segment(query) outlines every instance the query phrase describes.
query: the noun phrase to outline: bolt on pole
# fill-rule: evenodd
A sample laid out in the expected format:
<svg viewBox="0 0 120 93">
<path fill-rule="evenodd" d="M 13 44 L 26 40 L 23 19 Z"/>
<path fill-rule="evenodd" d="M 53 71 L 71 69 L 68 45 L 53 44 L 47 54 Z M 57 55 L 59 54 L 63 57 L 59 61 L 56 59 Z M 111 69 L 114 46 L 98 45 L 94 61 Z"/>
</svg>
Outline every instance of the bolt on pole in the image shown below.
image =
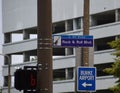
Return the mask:
<svg viewBox="0 0 120 93">
<path fill-rule="evenodd" d="M 38 15 L 37 13 L 38 19 L 38 29 L 37 27 L 38 35 L 38 39 L 37 41 L 38 45 L 37 54 L 38 60 L 37 65 L 38 63 L 37 79 L 37 93 L 53 93 L 53 83 L 52 83 L 53 81 L 52 76 L 53 78 L 52 71 L 52 19 L 51 0 L 37 0 L 37 9 Z"/>
</svg>

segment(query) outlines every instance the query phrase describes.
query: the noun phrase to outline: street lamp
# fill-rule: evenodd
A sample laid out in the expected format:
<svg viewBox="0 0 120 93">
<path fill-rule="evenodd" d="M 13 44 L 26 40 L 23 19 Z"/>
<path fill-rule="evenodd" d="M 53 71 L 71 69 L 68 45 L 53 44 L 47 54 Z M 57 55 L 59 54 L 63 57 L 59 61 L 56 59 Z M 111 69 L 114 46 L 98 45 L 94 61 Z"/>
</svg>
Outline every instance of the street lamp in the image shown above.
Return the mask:
<svg viewBox="0 0 120 93">
<path fill-rule="evenodd" d="M 10 93 L 11 82 L 11 78 L 10 71 L 11 73 L 10 64 L 10 57 L 8 55 L 0 54 L 0 55 L 5 56 L 8 60 L 8 93 Z"/>
</svg>

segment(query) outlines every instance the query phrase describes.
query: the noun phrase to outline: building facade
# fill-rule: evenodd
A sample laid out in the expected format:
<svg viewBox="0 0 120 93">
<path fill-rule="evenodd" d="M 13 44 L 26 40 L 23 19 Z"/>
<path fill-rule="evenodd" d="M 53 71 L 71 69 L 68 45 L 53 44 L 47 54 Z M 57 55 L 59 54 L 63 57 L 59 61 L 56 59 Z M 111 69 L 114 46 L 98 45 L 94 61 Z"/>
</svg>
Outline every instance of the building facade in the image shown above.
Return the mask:
<svg viewBox="0 0 120 93">
<path fill-rule="evenodd" d="M 25 66 L 32 65 L 36 65 L 37 63 L 37 8 L 37 0 L 2 0 L 3 18 L 3 29 L 4 39 L 3 50 L 3 54 L 7 55 L 10 57 L 11 67 L 11 93 L 21 93 L 24 91 L 19 91 L 14 88 L 14 73 L 18 68 L 22 68 Z M 110 47 L 107 43 L 119 37 L 120 33 L 120 1 L 118 0 L 90 0 L 90 35 L 94 35 L 94 65 L 97 69 L 97 81 L 96 85 L 97 93 L 113 93 L 108 90 L 109 87 L 113 86 L 116 79 L 114 77 L 103 72 L 103 68 L 110 67 L 113 62 L 114 62 L 113 58 L 114 58 L 111 54 L 114 50 L 110 48 Z M 52 0 L 52 14 L 53 30 L 53 34 L 64 35 L 62 34 L 73 35 L 82 35 L 83 33 L 83 6 L 84 0 Z M 74 93 L 75 89 L 75 79 L 76 57 L 76 48 L 53 48 L 53 92 L 56 93 Z M 8 66 L 7 68 L 8 63 L 8 59 L 4 57 L 3 75 L 4 79 L 4 83 L 2 91 L 3 93 L 7 93 L 8 79 Z"/>
</svg>

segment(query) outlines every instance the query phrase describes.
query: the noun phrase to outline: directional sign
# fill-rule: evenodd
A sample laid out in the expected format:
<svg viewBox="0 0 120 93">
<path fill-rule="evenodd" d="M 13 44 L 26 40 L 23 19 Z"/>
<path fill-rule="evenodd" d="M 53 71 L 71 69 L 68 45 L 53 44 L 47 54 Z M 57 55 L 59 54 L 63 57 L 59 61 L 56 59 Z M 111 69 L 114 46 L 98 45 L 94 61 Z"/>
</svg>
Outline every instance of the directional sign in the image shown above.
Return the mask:
<svg viewBox="0 0 120 93">
<path fill-rule="evenodd" d="M 93 47 L 93 36 L 89 36 L 75 35 L 53 35 L 53 47 Z"/>
<path fill-rule="evenodd" d="M 77 80 L 77 84 L 78 86 L 77 87 L 78 91 L 84 92 L 91 91 L 89 92 L 96 91 L 96 68 L 94 67 L 78 67 L 78 69 L 77 76 L 78 74 Z"/>
</svg>

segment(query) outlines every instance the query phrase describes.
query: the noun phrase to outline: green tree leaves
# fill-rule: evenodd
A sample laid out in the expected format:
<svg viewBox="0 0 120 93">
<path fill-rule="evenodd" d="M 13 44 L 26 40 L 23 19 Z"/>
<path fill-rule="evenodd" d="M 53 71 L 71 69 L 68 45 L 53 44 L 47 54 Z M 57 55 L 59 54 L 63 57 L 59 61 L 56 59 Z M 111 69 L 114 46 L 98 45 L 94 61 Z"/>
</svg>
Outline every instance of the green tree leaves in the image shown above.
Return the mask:
<svg viewBox="0 0 120 93">
<path fill-rule="evenodd" d="M 104 69 L 104 73 L 105 72 L 109 74 L 112 75 L 117 78 L 119 79 L 116 81 L 116 85 L 110 88 L 110 90 L 111 90 L 115 93 L 120 93 L 120 38 L 118 38 L 118 39 L 109 43 L 110 46 L 114 49 L 115 49 L 115 52 L 111 55 L 114 55 L 115 56 L 114 61 L 116 62 L 113 63 L 111 68 L 108 68 Z"/>
</svg>

